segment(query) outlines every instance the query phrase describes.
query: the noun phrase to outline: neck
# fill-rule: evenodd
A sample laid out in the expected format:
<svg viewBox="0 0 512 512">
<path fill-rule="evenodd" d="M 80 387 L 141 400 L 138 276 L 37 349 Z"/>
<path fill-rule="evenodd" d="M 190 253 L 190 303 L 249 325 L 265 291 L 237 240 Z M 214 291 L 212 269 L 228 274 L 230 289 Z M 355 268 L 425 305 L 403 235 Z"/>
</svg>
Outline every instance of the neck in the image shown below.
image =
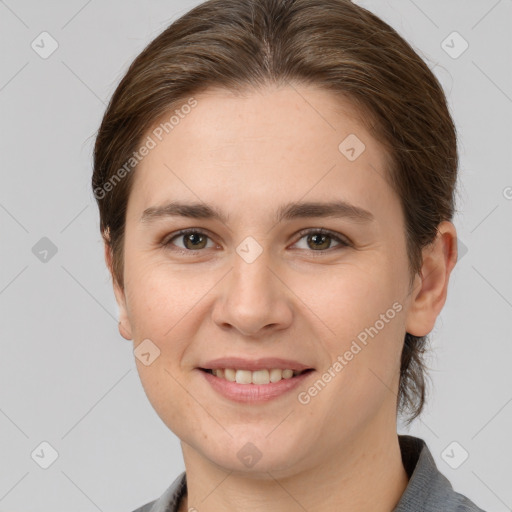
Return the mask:
<svg viewBox="0 0 512 512">
<path fill-rule="evenodd" d="M 189 445 L 182 442 L 182 446 L 187 476 L 187 495 L 181 503 L 180 511 L 197 510 L 203 512 L 231 511 L 260 512 L 267 511 L 271 502 L 271 509 L 276 512 L 286 512 L 312 510 L 319 512 L 392 512 L 408 485 L 408 476 L 403 466 L 396 427 L 387 430 L 384 436 L 382 429 L 377 436 L 374 432 L 361 433 L 349 440 L 345 440 L 338 450 L 332 450 L 328 459 L 319 464 L 303 468 L 294 472 L 289 469 L 285 476 L 275 471 L 245 474 L 234 470 L 228 471 L 212 463 Z"/>
</svg>

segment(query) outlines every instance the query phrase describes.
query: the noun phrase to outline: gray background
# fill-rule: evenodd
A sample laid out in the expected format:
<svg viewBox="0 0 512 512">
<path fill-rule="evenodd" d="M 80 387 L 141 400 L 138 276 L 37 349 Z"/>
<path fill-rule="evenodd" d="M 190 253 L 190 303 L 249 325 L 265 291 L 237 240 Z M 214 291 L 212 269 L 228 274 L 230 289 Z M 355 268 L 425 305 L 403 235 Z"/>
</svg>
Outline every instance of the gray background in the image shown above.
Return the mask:
<svg viewBox="0 0 512 512">
<path fill-rule="evenodd" d="M 119 336 L 117 328 L 117 308 L 104 261 L 96 207 L 90 187 L 92 144 L 107 102 L 132 59 L 167 25 L 198 2 L 174 1 L 0 1 L 1 68 L 0 73 L 1 134 L 0 245 L 0 353 L 0 511 L 128 511 L 159 496 L 184 467 L 178 438 L 165 427 L 148 402 L 138 378 L 130 343 Z M 512 441 L 512 400 L 511 363 L 512 273 L 510 269 L 512 193 L 511 153 L 512 85 L 511 62 L 512 0 L 437 1 L 416 0 L 362 1 L 358 3 L 379 15 L 405 37 L 428 63 L 445 88 L 459 133 L 460 169 L 458 212 L 454 222 L 458 231 L 460 259 L 452 275 L 447 302 L 432 334 L 435 355 L 429 360 L 434 384 L 426 411 L 408 432 L 426 439 L 438 465 L 456 489 L 490 512 L 512 511 Z M 45 30 L 58 42 L 58 49 L 45 60 L 30 46 Z M 59 454 L 47 470 L 39 466 L 51 452 L 40 442 L 47 441 Z M 470 44 L 465 53 L 453 58 L 462 48 L 462 39 L 445 39 L 455 30 Z M 460 461 L 465 449 L 470 455 L 456 470 L 449 466 Z M 455 440 L 458 444 L 448 449 L 449 458 L 442 452 Z M 58 251 L 50 250 L 46 236 Z"/>
</svg>

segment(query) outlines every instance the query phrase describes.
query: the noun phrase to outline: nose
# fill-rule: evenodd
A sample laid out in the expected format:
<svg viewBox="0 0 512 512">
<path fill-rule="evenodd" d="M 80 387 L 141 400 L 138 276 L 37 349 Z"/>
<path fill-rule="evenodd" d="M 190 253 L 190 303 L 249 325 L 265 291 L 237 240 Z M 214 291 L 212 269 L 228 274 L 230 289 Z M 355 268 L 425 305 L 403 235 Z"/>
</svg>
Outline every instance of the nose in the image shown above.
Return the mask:
<svg viewBox="0 0 512 512">
<path fill-rule="evenodd" d="M 220 294 L 215 303 L 212 315 L 213 321 L 220 327 L 224 329 L 235 329 L 243 335 L 256 337 L 267 336 L 273 331 L 287 328 L 291 323 L 293 318 L 292 303 L 293 294 L 287 286 L 278 268 L 273 268 L 268 255 L 269 251 L 264 249 L 262 253 L 253 261 L 249 263 L 235 252 L 233 268 L 225 278 L 220 288 Z"/>
</svg>

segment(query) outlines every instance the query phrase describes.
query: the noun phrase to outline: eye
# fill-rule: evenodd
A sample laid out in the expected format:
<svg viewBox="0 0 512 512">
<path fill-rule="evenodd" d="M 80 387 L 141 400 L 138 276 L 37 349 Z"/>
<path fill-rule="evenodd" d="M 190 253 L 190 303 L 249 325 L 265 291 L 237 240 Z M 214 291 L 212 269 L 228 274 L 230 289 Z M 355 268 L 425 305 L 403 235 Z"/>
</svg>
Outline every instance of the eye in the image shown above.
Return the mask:
<svg viewBox="0 0 512 512">
<path fill-rule="evenodd" d="M 184 247 L 178 246 L 178 252 L 187 253 L 202 249 L 206 247 L 206 240 L 210 237 L 205 233 L 197 229 L 189 228 L 180 231 L 173 236 L 162 243 L 163 247 L 174 246 L 173 240 L 177 239 L 183 241 Z"/>
<path fill-rule="evenodd" d="M 331 231 L 322 228 L 318 229 L 313 229 L 303 230 L 298 234 L 302 236 L 299 241 L 303 238 L 306 238 L 307 247 L 304 248 L 307 250 L 311 250 L 314 252 L 326 252 L 326 250 L 331 248 L 331 241 L 334 240 L 342 247 L 346 247 L 350 246 L 350 243 Z"/>
</svg>

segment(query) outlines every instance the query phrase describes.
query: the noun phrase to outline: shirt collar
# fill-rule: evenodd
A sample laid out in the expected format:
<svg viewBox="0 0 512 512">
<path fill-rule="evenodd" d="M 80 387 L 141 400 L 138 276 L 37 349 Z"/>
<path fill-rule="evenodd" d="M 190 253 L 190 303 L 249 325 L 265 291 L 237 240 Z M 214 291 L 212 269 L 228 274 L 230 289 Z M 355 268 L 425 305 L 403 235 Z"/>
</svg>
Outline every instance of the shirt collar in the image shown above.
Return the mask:
<svg viewBox="0 0 512 512">
<path fill-rule="evenodd" d="M 420 511 L 425 512 L 454 511 L 463 510 L 467 512 L 485 512 L 466 497 L 454 491 L 450 482 L 438 469 L 430 451 L 423 439 L 409 435 L 398 435 L 403 465 L 409 477 L 409 482 L 397 505 L 392 512 L 413 512 Z"/>
</svg>

